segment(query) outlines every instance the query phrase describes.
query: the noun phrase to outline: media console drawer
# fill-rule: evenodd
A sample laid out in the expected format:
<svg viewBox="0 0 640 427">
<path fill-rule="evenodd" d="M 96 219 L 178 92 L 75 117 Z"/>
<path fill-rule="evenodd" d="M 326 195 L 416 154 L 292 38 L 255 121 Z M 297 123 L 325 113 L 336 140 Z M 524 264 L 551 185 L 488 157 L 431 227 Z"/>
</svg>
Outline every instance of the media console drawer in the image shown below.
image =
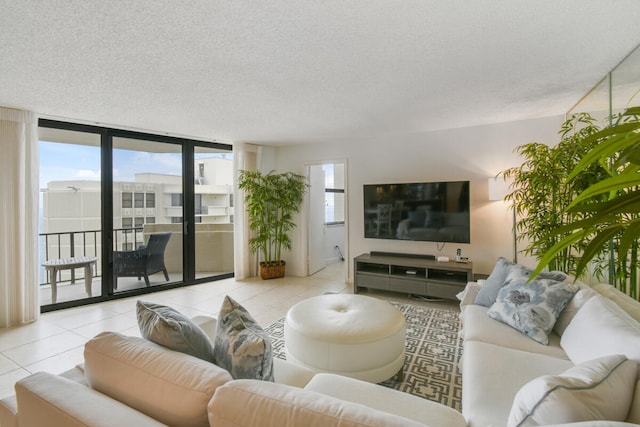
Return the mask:
<svg viewBox="0 0 640 427">
<path fill-rule="evenodd" d="M 445 284 L 447 285 L 432 283 L 427 283 L 427 291 L 428 295 L 437 298 L 452 299 L 456 299 L 456 295 L 466 287 L 463 285 Z"/>
<path fill-rule="evenodd" d="M 364 287 L 376 289 L 386 290 L 390 290 L 389 285 L 389 277 L 375 274 L 360 273 L 356 273 L 356 282 L 358 287 Z"/>
<path fill-rule="evenodd" d="M 410 255 L 405 256 L 391 255 L 376 255 L 364 254 L 354 258 L 354 292 L 357 293 L 360 289 L 368 288 L 400 292 L 407 294 L 449 299 L 456 299 L 456 295 L 465 287 L 468 282 L 473 280 L 472 263 L 441 262 L 431 259 L 427 259 Z"/>
<path fill-rule="evenodd" d="M 407 293 L 411 294 L 424 295 L 426 294 L 427 290 L 426 284 L 423 280 L 419 281 L 407 278 L 390 277 L 389 282 L 389 289 L 395 291 Z"/>
</svg>

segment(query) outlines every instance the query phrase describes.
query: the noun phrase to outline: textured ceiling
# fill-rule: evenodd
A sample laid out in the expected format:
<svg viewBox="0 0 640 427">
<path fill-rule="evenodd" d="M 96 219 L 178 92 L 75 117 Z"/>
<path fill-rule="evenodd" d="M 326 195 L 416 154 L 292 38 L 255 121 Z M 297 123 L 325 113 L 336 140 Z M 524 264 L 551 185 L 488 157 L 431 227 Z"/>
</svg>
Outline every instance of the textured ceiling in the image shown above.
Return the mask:
<svg viewBox="0 0 640 427">
<path fill-rule="evenodd" d="M 31 110 L 45 115 L 221 141 L 243 141 L 267 144 L 286 144 L 390 136 L 555 115 L 564 113 L 640 42 L 640 0 L 290 0 L 250 1 L 100 0 L 52 1 L 0 0 L 0 105 Z"/>
</svg>

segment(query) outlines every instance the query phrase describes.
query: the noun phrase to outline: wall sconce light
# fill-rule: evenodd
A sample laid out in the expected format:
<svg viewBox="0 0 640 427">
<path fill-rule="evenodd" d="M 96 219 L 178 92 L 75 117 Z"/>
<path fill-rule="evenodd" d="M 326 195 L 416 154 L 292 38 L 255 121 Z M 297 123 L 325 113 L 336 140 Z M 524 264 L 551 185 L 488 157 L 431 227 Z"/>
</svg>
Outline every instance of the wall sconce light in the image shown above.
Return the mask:
<svg viewBox="0 0 640 427">
<path fill-rule="evenodd" d="M 488 197 L 490 201 L 504 201 L 506 195 L 510 193 L 510 188 L 513 183 L 513 178 L 506 179 L 502 177 L 492 177 L 488 179 Z M 516 219 L 516 214 L 515 203 L 512 210 L 513 220 L 512 228 L 513 232 L 513 244 L 514 248 L 513 257 L 513 262 L 517 264 L 517 242 Z"/>
</svg>

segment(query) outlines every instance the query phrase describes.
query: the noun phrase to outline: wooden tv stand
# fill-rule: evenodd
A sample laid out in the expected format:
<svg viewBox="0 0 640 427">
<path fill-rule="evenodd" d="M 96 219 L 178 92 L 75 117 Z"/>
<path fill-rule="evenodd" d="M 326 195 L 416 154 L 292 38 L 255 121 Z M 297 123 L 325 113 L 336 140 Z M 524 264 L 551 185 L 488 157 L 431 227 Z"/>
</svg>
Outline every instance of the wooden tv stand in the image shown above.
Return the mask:
<svg viewBox="0 0 640 427">
<path fill-rule="evenodd" d="M 456 294 L 463 290 L 467 283 L 473 280 L 473 263 L 444 262 L 407 255 L 379 255 L 363 254 L 354 258 L 354 294 L 364 288 L 385 290 L 435 298 L 456 299 Z"/>
</svg>

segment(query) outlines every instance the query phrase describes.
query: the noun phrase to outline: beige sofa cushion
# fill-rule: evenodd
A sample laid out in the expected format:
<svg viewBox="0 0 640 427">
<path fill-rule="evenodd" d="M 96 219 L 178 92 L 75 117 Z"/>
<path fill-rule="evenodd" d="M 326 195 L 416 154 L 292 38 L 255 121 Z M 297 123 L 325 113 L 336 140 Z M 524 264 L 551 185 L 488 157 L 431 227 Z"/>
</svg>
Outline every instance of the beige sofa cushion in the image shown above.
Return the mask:
<svg viewBox="0 0 640 427">
<path fill-rule="evenodd" d="M 484 427 L 490 425 L 505 426 L 510 412 L 514 397 L 520 388 L 530 381 L 543 375 L 557 375 L 572 367 L 573 363 L 568 360 L 509 348 L 478 341 L 464 341 L 464 347 L 463 366 L 462 413 L 469 423 L 470 427 Z"/>
<path fill-rule="evenodd" d="M 564 359 L 568 359 L 567 355 L 560 345 L 560 337 L 552 331 L 549 335 L 549 345 L 543 345 L 531 339 L 517 330 L 505 324 L 491 318 L 487 314 L 488 308 L 480 305 L 468 305 L 464 307 L 461 315 L 463 323 L 463 337 L 465 341 L 475 341 L 484 342 L 500 346 Z"/>
<path fill-rule="evenodd" d="M 207 405 L 217 387 L 231 380 L 229 373 L 215 365 L 186 354 L 169 350 L 156 344 L 140 338 L 124 336 L 113 332 L 105 332 L 98 335 L 86 344 L 84 353 L 85 363 L 84 368 L 89 383 L 91 387 L 144 413 L 166 424 L 189 427 L 194 426 L 208 426 L 207 415 Z"/>
<path fill-rule="evenodd" d="M 348 427 L 364 427 L 369 426 L 404 427 L 425 426 L 423 424 L 401 417 L 386 413 L 361 405 L 341 400 L 318 393 L 275 383 L 256 380 L 234 380 L 218 388 L 208 406 L 210 426 L 219 427 L 329 427 L 333 426 Z M 246 410 L 249 405 L 252 410 Z"/>
</svg>

